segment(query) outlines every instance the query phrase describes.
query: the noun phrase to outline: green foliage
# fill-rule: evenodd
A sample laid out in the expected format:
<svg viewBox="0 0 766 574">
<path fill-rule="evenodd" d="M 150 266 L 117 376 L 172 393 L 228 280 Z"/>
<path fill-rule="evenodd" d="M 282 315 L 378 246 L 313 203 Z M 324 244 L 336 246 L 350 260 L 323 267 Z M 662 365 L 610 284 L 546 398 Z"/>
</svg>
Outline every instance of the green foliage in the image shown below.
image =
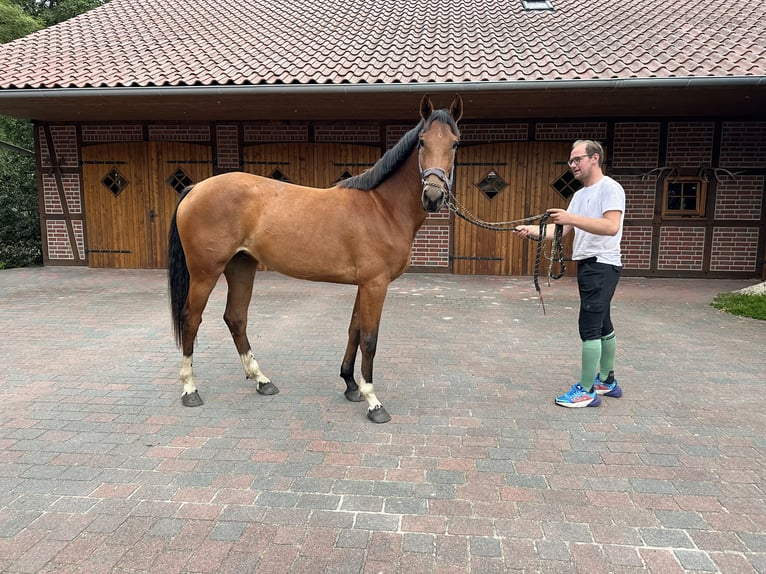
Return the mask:
<svg viewBox="0 0 766 574">
<path fill-rule="evenodd" d="M 42 264 L 40 224 L 34 158 L 0 147 L 0 268 L 19 267 Z M 103 4 L 104 0 L 0 0 L 0 43 L 5 43 L 58 23 Z M 33 132 L 30 121 L 0 116 L 0 141 L 29 150 L 33 148 Z"/>
<path fill-rule="evenodd" d="M 17 38 L 22 37 L 42 28 L 41 23 L 32 16 L 27 13 L 19 6 L 10 0 L 0 0 L 0 43 L 6 43 Z"/>
<path fill-rule="evenodd" d="M 715 308 L 734 315 L 752 318 L 762 320 L 766 320 L 766 293 L 762 294 L 746 294 L 734 292 L 725 292 L 717 295 L 711 304 Z"/>
<path fill-rule="evenodd" d="M 38 21 L 44 28 L 61 22 L 106 3 L 102 0 L 11 0 L 9 1 L 23 10 L 23 12 L 29 15 Z"/>
</svg>

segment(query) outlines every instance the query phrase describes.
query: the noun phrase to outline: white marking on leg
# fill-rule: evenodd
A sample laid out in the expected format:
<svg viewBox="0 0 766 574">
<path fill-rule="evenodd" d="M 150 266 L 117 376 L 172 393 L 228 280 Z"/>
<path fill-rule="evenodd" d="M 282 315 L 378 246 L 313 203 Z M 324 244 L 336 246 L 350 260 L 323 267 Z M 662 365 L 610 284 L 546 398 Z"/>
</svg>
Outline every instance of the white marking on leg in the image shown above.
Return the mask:
<svg viewBox="0 0 766 574">
<path fill-rule="evenodd" d="M 182 365 L 180 371 L 180 380 L 183 384 L 183 391 L 182 396 L 188 394 L 194 393 L 197 389 L 193 377 L 192 360 L 192 356 L 183 356 Z"/>
<path fill-rule="evenodd" d="M 260 385 L 270 383 L 270 379 L 263 374 L 251 350 L 246 353 L 239 356 L 240 357 L 247 378 L 255 381 Z"/>
<path fill-rule="evenodd" d="M 369 383 L 365 381 L 364 377 L 360 377 L 359 390 L 362 396 L 367 400 L 368 404 L 368 409 L 369 411 L 373 410 L 378 407 L 382 406 L 375 394 L 373 384 Z"/>
</svg>

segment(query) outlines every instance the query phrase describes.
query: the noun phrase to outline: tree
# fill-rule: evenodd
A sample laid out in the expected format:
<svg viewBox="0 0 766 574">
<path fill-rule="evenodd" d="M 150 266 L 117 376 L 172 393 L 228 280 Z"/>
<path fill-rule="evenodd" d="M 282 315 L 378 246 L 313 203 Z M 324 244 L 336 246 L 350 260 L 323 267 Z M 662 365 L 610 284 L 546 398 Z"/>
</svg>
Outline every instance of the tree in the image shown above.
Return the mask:
<svg viewBox="0 0 766 574">
<path fill-rule="evenodd" d="M 0 145 L 0 268 L 39 265 L 42 261 L 41 238 L 34 158 Z M 58 23 L 103 4 L 103 0 L 0 0 L 0 43 L 5 43 Z M 30 121 L 0 115 L 0 141 L 30 151 L 33 146 L 33 129 Z"/>
</svg>

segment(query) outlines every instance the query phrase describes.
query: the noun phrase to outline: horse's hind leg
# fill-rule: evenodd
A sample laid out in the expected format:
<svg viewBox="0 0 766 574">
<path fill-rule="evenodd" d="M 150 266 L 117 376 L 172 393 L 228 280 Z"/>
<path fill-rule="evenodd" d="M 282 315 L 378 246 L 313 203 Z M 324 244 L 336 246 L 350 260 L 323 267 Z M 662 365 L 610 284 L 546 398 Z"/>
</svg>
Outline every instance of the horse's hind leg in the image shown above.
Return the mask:
<svg viewBox="0 0 766 574">
<path fill-rule="evenodd" d="M 254 380 L 257 384 L 257 392 L 264 395 L 271 395 L 279 393 L 278 389 L 262 372 L 252 352 L 251 346 L 246 332 L 247 326 L 249 304 L 251 300 L 254 280 L 258 262 L 242 252 L 232 258 L 227 265 L 224 272 L 228 285 L 228 292 L 224 320 L 229 329 L 243 365 L 247 379 Z"/>
<path fill-rule="evenodd" d="M 180 372 L 180 380 L 183 384 L 182 405 L 189 407 L 195 407 L 203 404 L 194 380 L 192 367 L 194 344 L 202 319 L 202 314 L 217 280 L 217 275 L 204 275 L 205 279 L 201 280 L 190 274 L 189 290 L 183 312 L 184 318 L 181 344 L 183 356 Z"/>
</svg>

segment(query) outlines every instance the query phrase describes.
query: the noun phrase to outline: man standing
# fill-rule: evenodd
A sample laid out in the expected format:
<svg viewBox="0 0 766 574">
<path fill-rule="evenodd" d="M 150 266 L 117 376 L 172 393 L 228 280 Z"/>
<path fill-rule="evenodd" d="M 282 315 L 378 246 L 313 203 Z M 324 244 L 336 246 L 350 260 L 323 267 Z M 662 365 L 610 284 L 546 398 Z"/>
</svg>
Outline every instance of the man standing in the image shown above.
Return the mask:
<svg viewBox="0 0 766 574">
<path fill-rule="evenodd" d="M 552 238 L 555 224 L 563 225 L 563 236 L 574 230 L 572 259 L 577 262 L 577 280 L 580 298 L 578 325 L 582 346 L 580 380 L 566 393 L 554 399 L 557 405 L 571 408 L 599 406 L 601 402 L 600 396 L 621 397 L 622 390 L 614 376 L 614 367 L 616 351 L 616 338 L 610 314 L 610 306 L 622 269 L 620 246 L 625 208 L 625 195 L 622 186 L 602 171 L 604 153 L 600 143 L 589 140 L 578 140 L 573 145 L 568 163 L 574 177 L 585 186 L 576 192 L 566 210 L 557 208 L 549 209 L 549 222 L 545 237 Z M 517 226 L 514 232 L 521 237 L 539 239 L 539 227 L 532 225 Z"/>
</svg>

